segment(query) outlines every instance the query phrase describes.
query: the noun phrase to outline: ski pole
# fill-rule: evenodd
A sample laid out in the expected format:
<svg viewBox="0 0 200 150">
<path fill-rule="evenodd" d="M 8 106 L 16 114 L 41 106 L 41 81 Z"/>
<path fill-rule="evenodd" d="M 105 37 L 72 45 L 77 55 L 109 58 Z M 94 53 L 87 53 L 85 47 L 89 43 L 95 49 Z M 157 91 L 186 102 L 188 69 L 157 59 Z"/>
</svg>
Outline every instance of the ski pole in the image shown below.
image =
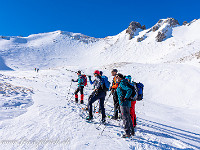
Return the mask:
<svg viewBox="0 0 200 150">
<path fill-rule="evenodd" d="M 68 94 L 68 99 L 69 97 L 70 91 L 72 84 L 72 80 L 71 82 Z"/>
<path fill-rule="evenodd" d="M 106 104 L 108 101 L 108 100 L 110 97 L 112 93 L 111 92 L 106 100 L 105 104 L 104 105 L 104 109 L 106 105 Z M 101 117 L 100 116 L 100 112 L 98 116 L 97 118 Z M 100 102 L 99 101 L 99 103 L 100 103 Z M 99 105 L 99 107 L 100 107 L 100 106 Z M 99 110 L 100 110 L 100 109 L 99 108 Z"/>
<path fill-rule="evenodd" d="M 114 113 L 118 110 L 119 106 L 124 102 L 122 101 L 115 111 Z M 99 127 L 96 127 L 96 129 L 100 127 L 102 124 L 102 123 L 97 126 Z M 111 113 L 114 108 L 113 107 L 109 113 Z M 120 102 L 118 102 L 114 105 L 115 108 L 115 105 L 116 105 Z"/>
<path fill-rule="evenodd" d="M 107 126 L 105 126 L 102 131 L 99 135 L 102 135 L 105 130 Z M 115 112 L 117 111 L 120 106 L 123 102 L 123 100 L 117 108 Z M 97 128 L 101 126 L 101 124 L 97 127 Z M 113 109 L 114 109 L 115 108 L 111 109 L 110 113 Z M 118 101 L 115 105 L 119 103 Z"/>
<path fill-rule="evenodd" d="M 105 108 L 107 101 L 108 103 L 108 100 L 112 94 L 112 93 L 111 91 L 107 99 L 106 100 L 105 104 L 104 105 Z"/>
<path fill-rule="evenodd" d="M 73 99 L 74 94 L 74 92 L 69 100 L 68 98 L 68 102 L 71 101 L 72 97 Z"/>
<path fill-rule="evenodd" d="M 78 73 L 77 72 L 72 70 L 66 69 L 66 70 L 74 73 Z"/>
</svg>

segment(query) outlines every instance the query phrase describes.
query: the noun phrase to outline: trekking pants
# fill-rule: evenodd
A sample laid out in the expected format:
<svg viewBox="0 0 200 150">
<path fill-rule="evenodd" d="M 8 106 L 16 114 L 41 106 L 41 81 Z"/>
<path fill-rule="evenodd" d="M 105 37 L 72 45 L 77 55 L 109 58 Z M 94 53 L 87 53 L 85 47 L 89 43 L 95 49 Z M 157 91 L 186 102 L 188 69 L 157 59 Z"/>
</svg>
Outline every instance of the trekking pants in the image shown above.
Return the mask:
<svg viewBox="0 0 200 150">
<path fill-rule="evenodd" d="M 138 124 L 136 124 L 136 120 L 135 107 L 136 101 L 131 101 L 130 113 L 132 122 L 133 123 L 133 127 L 134 127 Z"/>
<path fill-rule="evenodd" d="M 120 105 L 121 112 L 124 126 L 124 131 L 125 129 L 126 134 L 130 135 L 130 133 L 134 131 L 134 130 L 130 114 L 130 107 L 126 106 L 122 106 Z"/>
<path fill-rule="evenodd" d="M 107 93 L 103 91 L 99 91 L 96 95 L 95 92 L 92 93 L 89 98 L 88 103 L 89 116 L 93 117 L 91 116 L 93 116 L 92 113 L 92 105 L 95 101 L 99 99 L 100 101 L 100 105 L 102 116 L 102 118 L 105 118 L 106 117 L 105 112 L 104 103 L 106 94 Z"/>
<path fill-rule="evenodd" d="M 83 92 L 84 86 L 79 86 L 75 91 L 75 95 L 77 95 L 79 91 L 80 91 L 80 92 L 82 96 Z"/>
<path fill-rule="evenodd" d="M 118 111 L 120 114 L 120 110 L 118 97 L 116 89 L 115 89 L 113 93 L 113 97 L 114 107 L 114 118 L 117 119 L 118 119 Z"/>
<path fill-rule="evenodd" d="M 75 91 L 75 100 L 76 98 L 78 102 L 78 93 L 80 90 L 81 96 L 81 100 L 83 100 L 84 96 L 83 92 L 84 86 L 79 86 Z"/>
</svg>

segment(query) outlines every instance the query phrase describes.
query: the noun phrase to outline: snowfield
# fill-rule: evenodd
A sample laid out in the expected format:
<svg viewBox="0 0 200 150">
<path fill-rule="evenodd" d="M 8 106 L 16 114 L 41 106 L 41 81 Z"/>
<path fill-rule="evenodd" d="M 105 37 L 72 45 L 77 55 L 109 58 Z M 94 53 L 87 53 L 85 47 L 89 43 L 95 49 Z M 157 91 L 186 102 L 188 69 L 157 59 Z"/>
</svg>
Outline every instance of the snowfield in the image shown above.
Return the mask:
<svg viewBox="0 0 200 150">
<path fill-rule="evenodd" d="M 169 27 L 165 24 L 157 31 L 151 32 L 147 29 L 139 32 L 129 41 L 129 35 L 125 30 L 115 36 L 112 36 L 101 39 L 92 38 L 81 34 L 59 31 L 38 34 L 27 37 L 8 37 L 2 36 L 0 39 L 0 109 L 0 150 L 7 150 L 11 149 L 16 150 L 28 149 L 28 150 L 73 149 L 103 149 L 114 150 L 118 149 L 151 150 L 169 149 L 176 150 L 193 150 L 200 149 L 200 98 L 199 94 L 200 88 L 200 20 L 194 20 L 191 24 L 170 28 L 171 33 L 163 42 L 155 42 L 155 36 L 158 31 Z M 106 97 L 105 104 L 107 125 L 100 125 L 101 114 L 94 113 L 94 123 L 87 123 L 85 119 L 88 113 L 82 109 L 87 105 L 87 100 L 92 90 L 92 85 L 87 85 L 84 90 L 84 104 L 76 104 L 74 101 L 74 92 L 77 86 L 76 83 L 71 83 L 71 79 L 76 79 L 78 75 L 67 70 L 76 71 L 80 69 L 85 75 L 92 75 L 94 70 L 98 69 L 103 71 L 104 75 L 108 76 L 110 81 L 113 80 L 109 72 L 115 67 L 122 73 L 126 75 L 130 74 L 135 81 L 144 83 L 144 99 L 136 103 L 137 124 L 135 137 L 128 139 L 121 139 L 123 133 L 122 120 L 114 121 L 109 118 L 113 113 L 113 102 L 109 91 Z M 139 42 L 135 39 L 144 34 L 146 37 L 143 41 Z M 98 101 L 93 105 L 98 110 Z M 36 68 L 40 68 L 38 73 L 33 70 Z"/>
</svg>

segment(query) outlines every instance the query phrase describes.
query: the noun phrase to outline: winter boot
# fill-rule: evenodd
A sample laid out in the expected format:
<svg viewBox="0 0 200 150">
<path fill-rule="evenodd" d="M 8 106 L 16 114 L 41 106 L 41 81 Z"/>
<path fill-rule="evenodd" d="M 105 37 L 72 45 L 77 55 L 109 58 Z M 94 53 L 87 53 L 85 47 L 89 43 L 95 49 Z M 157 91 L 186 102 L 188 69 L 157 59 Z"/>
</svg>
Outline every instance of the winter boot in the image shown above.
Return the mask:
<svg viewBox="0 0 200 150">
<path fill-rule="evenodd" d="M 83 104 L 84 102 L 83 103 L 84 95 L 84 94 L 81 95 L 81 99 L 80 103 Z"/>
<path fill-rule="evenodd" d="M 111 119 L 115 120 L 119 119 L 114 116 L 112 116 Z"/>
<path fill-rule="evenodd" d="M 105 118 L 102 118 L 101 122 L 104 123 L 106 122 Z"/>
<path fill-rule="evenodd" d="M 78 103 L 78 95 L 75 95 L 75 102 Z"/>
<path fill-rule="evenodd" d="M 130 138 L 131 135 L 129 134 L 124 134 L 123 133 L 122 138 Z"/>
<path fill-rule="evenodd" d="M 131 131 L 131 135 L 134 136 L 135 135 L 135 131 Z"/>
</svg>

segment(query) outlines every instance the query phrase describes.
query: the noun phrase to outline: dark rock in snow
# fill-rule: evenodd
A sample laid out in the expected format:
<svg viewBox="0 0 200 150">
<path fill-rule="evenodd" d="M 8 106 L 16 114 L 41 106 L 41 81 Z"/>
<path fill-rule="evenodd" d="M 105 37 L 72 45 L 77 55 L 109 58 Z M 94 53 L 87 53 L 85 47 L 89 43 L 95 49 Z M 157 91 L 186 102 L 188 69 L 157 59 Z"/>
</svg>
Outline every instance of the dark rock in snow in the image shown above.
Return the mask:
<svg viewBox="0 0 200 150">
<path fill-rule="evenodd" d="M 187 25 L 188 23 L 189 22 L 185 21 L 184 20 L 183 25 Z"/>
<path fill-rule="evenodd" d="M 169 32 L 173 29 L 172 28 L 180 24 L 178 22 L 176 19 L 172 18 L 169 18 L 165 20 L 159 20 L 157 24 L 153 27 L 152 26 L 152 31 L 154 32 L 160 29 L 160 27 L 167 23 L 167 26 L 158 32 L 157 37 L 156 35 L 156 40 L 157 42 L 161 42 L 166 38 L 168 33 L 171 33 Z"/>
<path fill-rule="evenodd" d="M 141 29 L 144 30 L 146 28 L 145 25 L 141 26 L 142 25 L 138 22 L 132 21 L 126 31 L 126 33 L 130 34 L 130 38 L 128 39 L 132 39 L 134 36 L 137 29 Z"/>
</svg>

